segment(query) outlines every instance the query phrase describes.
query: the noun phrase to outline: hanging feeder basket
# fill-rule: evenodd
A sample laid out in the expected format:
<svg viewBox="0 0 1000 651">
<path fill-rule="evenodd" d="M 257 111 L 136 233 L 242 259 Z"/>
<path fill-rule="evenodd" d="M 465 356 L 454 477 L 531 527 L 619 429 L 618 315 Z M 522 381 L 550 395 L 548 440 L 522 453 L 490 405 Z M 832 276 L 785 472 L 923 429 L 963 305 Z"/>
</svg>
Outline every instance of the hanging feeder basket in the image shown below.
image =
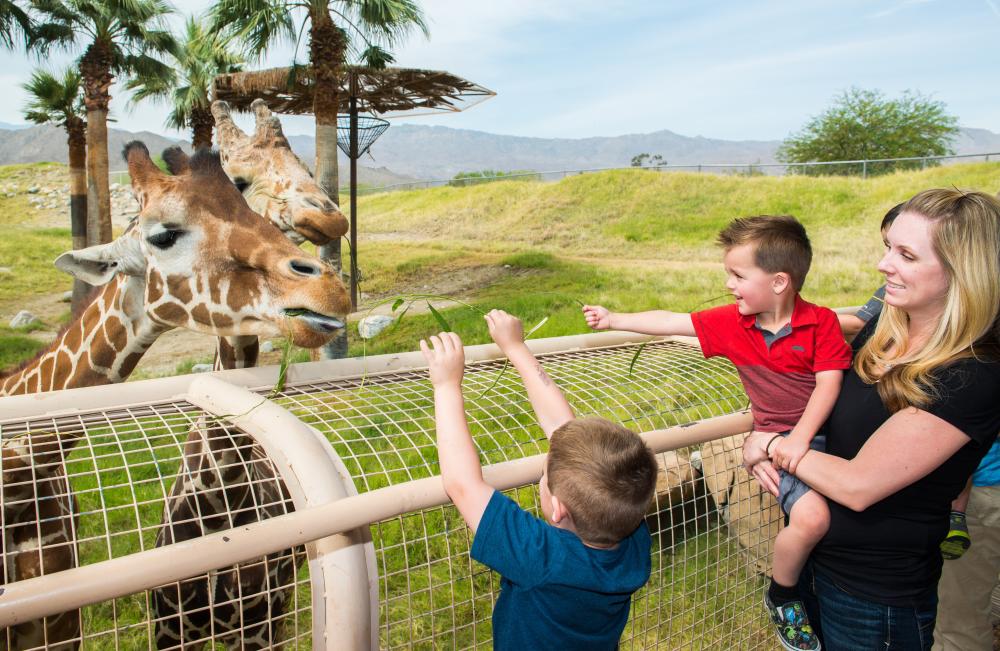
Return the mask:
<svg viewBox="0 0 1000 651">
<path fill-rule="evenodd" d="M 352 155 L 350 144 L 350 115 L 339 115 L 337 121 L 337 143 L 340 150 L 349 158 L 356 159 L 365 154 L 373 143 L 389 128 L 389 122 L 384 119 L 367 115 L 357 115 L 357 152 Z"/>
</svg>

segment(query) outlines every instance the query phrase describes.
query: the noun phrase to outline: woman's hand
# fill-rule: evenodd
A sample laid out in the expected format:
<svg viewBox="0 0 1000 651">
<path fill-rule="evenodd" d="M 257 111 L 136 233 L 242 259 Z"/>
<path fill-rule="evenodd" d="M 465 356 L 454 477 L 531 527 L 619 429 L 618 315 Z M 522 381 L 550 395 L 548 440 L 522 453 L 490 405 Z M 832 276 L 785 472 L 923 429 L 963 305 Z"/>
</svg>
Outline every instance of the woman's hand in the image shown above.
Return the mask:
<svg viewBox="0 0 1000 651">
<path fill-rule="evenodd" d="M 758 480 L 764 489 L 777 496 L 780 476 L 768 458 L 766 447 L 774 435 L 773 433 L 751 432 L 745 439 L 743 447 L 743 459 L 745 469 Z"/>
<path fill-rule="evenodd" d="M 750 474 L 756 478 L 763 488 L 776 497 L 780 496 L 779 495 L 780 475 L 770 461 L 765 460 L 756 464 L 749 470 Z"/>
</svg>

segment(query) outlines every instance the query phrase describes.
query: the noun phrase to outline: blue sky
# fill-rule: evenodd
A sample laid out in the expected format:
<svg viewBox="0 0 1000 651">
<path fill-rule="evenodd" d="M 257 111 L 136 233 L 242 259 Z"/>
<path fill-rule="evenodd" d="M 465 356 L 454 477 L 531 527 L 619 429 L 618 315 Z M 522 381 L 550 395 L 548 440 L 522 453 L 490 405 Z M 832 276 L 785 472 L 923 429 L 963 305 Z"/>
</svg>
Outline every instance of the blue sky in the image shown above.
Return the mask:
<svg viewBox="0 0 1000 651">
<path fill-rule="evenodd" d="M 401 121 L 524 136 L 577 138 L 670 130 L 684 135 L 726 139 L 781 139 L 824 110 L 835 96 L 851 86 L 881 90 L 892 97 L 909 88 L 944 102 L 963 126 L 1000 130 L 1000 0 L 673 0 L 623 2 L 615 0 L 422 0 L 431 32 L 429 40 L 416 33 L 396 51 L 397 65 L 448 70 L 497 91 L 497 96 L 461 114 L 429 116 Z M 19 124 L 24 95 L 18 86 L 38 63 L 18 53 L 0 52 L 0 84 L 9 99 L 0 106 L 0 121 Z M 165 107 L 149 104 L 128 108 L 120 88 L 112 105 L 118 128 L 181 135 L 164 128 Z M 285 117 L 286 134 L 312 134 L 310 117 Z M 269 55 L 259 67 L 287 65 L 294 47 L 286 44 Z M 174 3 L 184 14 L 200 11 L 207 3 L 183 0 Z M 52 66 L 70 62 L 69 55 L 52 58 Z"/>
</svg>

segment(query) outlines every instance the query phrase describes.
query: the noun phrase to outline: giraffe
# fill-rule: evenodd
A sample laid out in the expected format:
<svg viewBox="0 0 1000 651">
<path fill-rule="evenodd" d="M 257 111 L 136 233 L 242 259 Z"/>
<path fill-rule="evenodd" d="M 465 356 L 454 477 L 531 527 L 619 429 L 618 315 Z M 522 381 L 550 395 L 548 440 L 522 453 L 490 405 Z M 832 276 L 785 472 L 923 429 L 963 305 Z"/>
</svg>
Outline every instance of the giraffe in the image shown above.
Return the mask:
<svg viewBox="0 0 1000 651">
<path fill-rule="evenodd" d="M 212 637 L 234 647 L 252 649 L 273 647 L 277 627 L 272 623 L 284 617 L 298 568 L 305 559 L 304 547 L 297 546 L 152 591 L 157 648 L 197 647 Z M 283 514 L 289 498 L 271 465 L 261 456 L 249 436 L 217 424 L 200 423 L 188 433 L 181 465 L 164 508 L 163 520 L 155 546 L 175 543 Z M 290 149 L 278 121 L 260 99 L 252 104 L 258 123 L 254 139 L 246 137 L 232 121 L 227 104 L 215 101 L 212 108 L 219 126 L 221 155 L 224 167 L 252 206 L 296 244 L 307 240 L 319 245 L 346 233 L 347 221 L 315 183 L 308 171 Z M 252 367 L 257 364 L 258 340 L 255 336 L 219 337 L 215 369 Z M 169 171 L 177 176 L 189 173 L 189 157 L 180 148 L 169 148 L 163 155 Z M 307 194 L 305 202 L 274 198 Z M 323 205 L 327 210 L 317 211 L 315 205 Z M 298 204 L 299 211 L 287 209 Z"/>
<path fill-rule="evenodd" d="M 343 319 L 350 307 L 345 288 L 334 271 L 317 258 L 300 251 L 275 226 L 254 213 L 223 171 L 218 155 L 202 150 L 188 161 L 188 174 L 167 176 L 154 165 L 144 144 L 132 141 L 124 151 L 140 211 L 120 237 L 113 242 L 60 255 L 55 266 L 95 285 L 104 285 L 83 312 L 47 350 L 21 368 L 0 377 L 0 396 L 122 382 L 159 335 L 176 326 L 218 336 L 287 335 L 299 347 L 316 347 L 328 341 L 344 324 Z M 57 469 L 48 481 L 38 481 L 46 464 L 30 459 L 35 478 L 33 503 L 59 503 L 63 512 L 76 513 L 76 505 Z M 50 563 L 44 552 L 18 557 L 8 581 L 73 567 L 76 551 Z M 4 521 L 4 552 L 13 553 L 12 525 L 28 524 L 24 531 L 36 530 L 35 538 L 19 542 L 18 549 L 44 549 L 44 542 L 39 536 L 40 507 L 20 511 L 23 521 Z M 4 485 L 7 489 L 7 459 L 24 459 L 23 452 L 39 434 L 31 433 L 3 440 Z M 60 616 L 24 624 L 52 642 Z M 73 541 L 73 517 L 61 518 L 64 540 Z M 61 460 L 75 441 L 63 440 L 60 451 Z M 3 515 L 16 511 L 8 508 L 5 492 Z M 74 628 L 79 639 L 79 614 Z"/>
<path fill-rule="evenodd" d="M 77 551 L 74 534 L 79 521 L 75 504 L 71 497 L 63 463 L 65 452 L 77 441 L 48 433 L 32 433 L 4 441 L 2 449 L 0 492 L 2 527 L 3 578 L 5 583 L 51 573 L 77 565 Z M 47 645 L 49 649 L 75 649 L 80 643 L 80 610 L 63 612 L 40 620 L 26 622 L 12 626 L 0 638 L 0 648 L 27 649 Z"/>
</svg>

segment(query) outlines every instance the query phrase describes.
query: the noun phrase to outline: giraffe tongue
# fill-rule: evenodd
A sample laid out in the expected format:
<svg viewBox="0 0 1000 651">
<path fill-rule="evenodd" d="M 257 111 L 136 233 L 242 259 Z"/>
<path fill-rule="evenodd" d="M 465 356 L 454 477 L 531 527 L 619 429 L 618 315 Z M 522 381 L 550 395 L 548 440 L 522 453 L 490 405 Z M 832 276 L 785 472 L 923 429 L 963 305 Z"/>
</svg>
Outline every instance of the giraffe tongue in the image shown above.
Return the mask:
<svg viewBox="0 0 1000 651">
<path fill-rule="evenodd" d="M 339 319 L 332 317 L 323 315 L 309 310 L 298 308 L 284 310 L 285 315 L 291 318 L 296 318 L 300 319 L 310 328 L 318 332 L 330 332 L 341 329 L 345 327 L 344 322 Z"/>
</svg>

